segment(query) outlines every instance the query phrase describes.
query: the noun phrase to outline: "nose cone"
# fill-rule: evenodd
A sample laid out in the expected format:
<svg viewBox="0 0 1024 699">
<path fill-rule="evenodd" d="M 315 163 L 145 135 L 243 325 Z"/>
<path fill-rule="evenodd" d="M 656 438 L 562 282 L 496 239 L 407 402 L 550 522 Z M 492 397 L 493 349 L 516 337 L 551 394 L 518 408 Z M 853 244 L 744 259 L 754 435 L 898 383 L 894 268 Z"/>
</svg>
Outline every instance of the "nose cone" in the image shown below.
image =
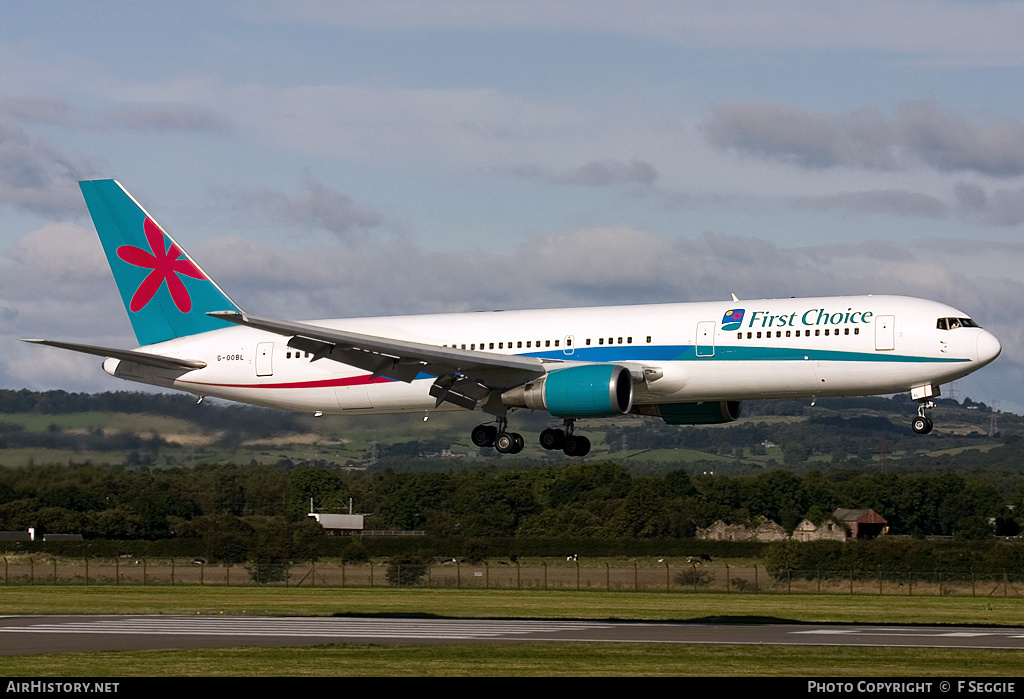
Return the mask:
<svg viewBox="0 0 1024 699">
<path fill-rule="evenodd" d="M 1001 351 L 1001 346 L 997 338 L 991 333 L 983 329 L 978 336 L 977 343 L 978 361 L 982 364 L 987 364 L 997 358 Z"/>
</svg>

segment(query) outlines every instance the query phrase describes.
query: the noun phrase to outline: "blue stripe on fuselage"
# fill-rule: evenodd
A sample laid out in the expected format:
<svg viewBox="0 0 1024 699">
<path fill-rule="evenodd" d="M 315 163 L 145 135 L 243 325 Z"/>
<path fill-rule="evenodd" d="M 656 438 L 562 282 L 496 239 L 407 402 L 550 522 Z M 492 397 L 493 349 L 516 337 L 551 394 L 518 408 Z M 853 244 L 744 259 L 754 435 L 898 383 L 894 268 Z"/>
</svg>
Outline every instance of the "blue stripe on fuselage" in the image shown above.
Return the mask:
<svg viewBox="0 0 1024 699">
<path fill-rule="evenodd" d="M 749 346 L 715 346 L 713 356 L 696 356 L 696 347 L 687 345 L 671 346 L 632 346 L 617 346 L 591 347 L 576 348 L 571 355 L 559 350 L 519 354 L 523 356 L 578 362 L 610 363 L 619 362 L 693 361 L 697 362 L 720 361 L 835 361 L 858 362 L 932 363 L 946 363 L 969 362 L 969 358 L 928 357 L 893 354 L 889 352 L 856 352 L 808 348 Z M 420 373 L 415 379 L 435 379 L 433 375 Z"/>
<path fill-rule="evenodd" d="M 571 355 L 557 350 L 521 355 L 550 359 L 559 359 L 569 361 L 610 362 L 623 361 L 843 361 L 921 363 L 933 362 L 940 363 L 967 362 L 968 358 L 929 357 L 894 354 L 890 352 L 859 352 L 792 347 L 738 346 L 715 346 L 713 356 L 697 356 L 695 346 L 622 346 L 589 347 L 577 348 Z"/>
</svg>

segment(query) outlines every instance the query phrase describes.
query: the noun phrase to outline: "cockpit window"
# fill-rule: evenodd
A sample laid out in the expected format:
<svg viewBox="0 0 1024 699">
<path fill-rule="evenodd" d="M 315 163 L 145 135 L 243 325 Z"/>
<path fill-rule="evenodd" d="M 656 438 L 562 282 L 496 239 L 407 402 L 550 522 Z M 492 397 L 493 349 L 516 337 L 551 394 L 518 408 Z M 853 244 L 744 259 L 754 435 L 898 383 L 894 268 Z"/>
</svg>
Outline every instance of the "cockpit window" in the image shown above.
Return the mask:
<svg viewBox="0 0 1024 699">
<path fill-rule="evenodd" d="M 964 327 L 980 327 L 976 322 L 969 318 L 953 318 L 941 318 L 937 319 L 937 329 L 942 330 L 952 330 Z"/>
</svg>

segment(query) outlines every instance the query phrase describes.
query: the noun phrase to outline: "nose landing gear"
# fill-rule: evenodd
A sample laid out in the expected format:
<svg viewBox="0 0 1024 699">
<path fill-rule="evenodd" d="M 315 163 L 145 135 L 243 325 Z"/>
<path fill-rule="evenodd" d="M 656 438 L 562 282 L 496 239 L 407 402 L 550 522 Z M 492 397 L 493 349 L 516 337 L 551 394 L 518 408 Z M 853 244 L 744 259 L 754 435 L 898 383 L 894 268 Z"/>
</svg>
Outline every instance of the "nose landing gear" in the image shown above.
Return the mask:
<svg viewBox="0 0 1024 699">
<path fill-rule="evenodd" d="M 931 432 L 933 428 L 933 422 L 926 414 L 926 410 L 934 407 L 934 403 L 929 400 L 923 400 L 918 402 L 918 415 L 912 420 L 912 428 L 915 433 L 922 434 L 927 434 Z"/>
</svg>

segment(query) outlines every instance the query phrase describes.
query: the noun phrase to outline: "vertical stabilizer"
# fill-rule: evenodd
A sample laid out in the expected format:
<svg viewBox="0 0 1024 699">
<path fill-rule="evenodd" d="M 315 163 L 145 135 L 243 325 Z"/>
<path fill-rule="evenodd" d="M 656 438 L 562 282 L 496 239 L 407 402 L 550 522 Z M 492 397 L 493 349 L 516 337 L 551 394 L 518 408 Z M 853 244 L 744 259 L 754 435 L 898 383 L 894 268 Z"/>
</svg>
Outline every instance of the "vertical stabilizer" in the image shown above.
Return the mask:
<svg viewBox="0 0 1024 699">
<path fill-rule="evenodd" d="M 116 180 L 93 180 L 79 183 L 139 344 L 146 345 L 225 327 L 230 323 L 206 315 L 210 311 L 240 310 L 227 296 L 148 214 Z"/>
</svg>

